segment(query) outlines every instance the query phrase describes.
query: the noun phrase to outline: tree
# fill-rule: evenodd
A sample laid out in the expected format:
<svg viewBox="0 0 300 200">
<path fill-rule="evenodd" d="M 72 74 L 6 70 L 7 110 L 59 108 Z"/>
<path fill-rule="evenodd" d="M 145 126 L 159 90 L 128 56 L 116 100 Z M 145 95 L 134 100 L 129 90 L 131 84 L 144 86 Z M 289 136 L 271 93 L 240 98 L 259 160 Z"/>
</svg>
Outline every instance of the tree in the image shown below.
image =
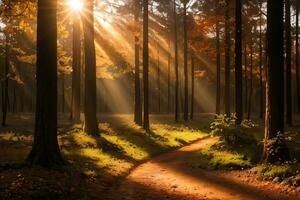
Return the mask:
<svg viewBox="0 0 300 200">
<path fill-rule="evenodd" d="M 300 110 L 300 80 L 299 75 L 300 77 L 299 70 L 299 1 L 297 0 L 296 3 L 296 43 L 295 41 L 296 57 L 295 55 L 296 59 L 296 79 L 297 101 L 297 105 L 298 113 Z"/>
<path fill-rule="evenodd" d="M 54 165 L 62 165 L 64 162 L 61 156 L 57 138 L 57 26 L 57 15 L 57 0 L 40 0 L 38 3 L 37 32 L 37 71 L 36 75 L 37 83 L 36 111 L 35 118 L 35 123 L 34 140 L 32 149 L 27 160 L 30 163 L 50 167 Z"/>
<path fill-rule="evenodd" d="M 235 38 L 235 76 L 236 80 L 235 84 L 236 92 L 235 96 L 236 108 L 236 125 L 240 125 L 243 119 L 243 84 L 242 55 L 242 2 L 238 0 L 236 0 L 236 8 L 235 15 L 236 13 Z"/>
<path fill-rule="evenodd" d="M 264 94 L 263 77 L 263 44 L 262 39 L 263 41 L 262 34 L 262 0 L 260 0 L 259 3 L 259 16 L 260 14 L 259 21 L 259 74 L 260 92 L 260 108 L 259 115 L 260 119 L 263 119 L 264 107 Z"/>
<path fill-rule="evenodd" d="M 230 114 L 230 39 L 229 22 L 230 18 L 229 13 L 229 8 L 230 0 L 226 0 L 225 17 L 225 102 L 224 100 L 225 106 L 225 113 L 228 117 Z"/>
<path fill-rule="evenodd" d="M 144 129 L 147 131 L 151 130 L 150 129 L 149 116 L 149 56 L 148 31 L 149 17 L 148 12 L 149 0 L 143 0 L 143 71 L 144 91 Z"/>
<path fill-rule="evenodd" d="M 80 26 L 80 19 L 81 21 L 80 13 L 76 12 L 74 12 L 73 19 L 73 59 L 72 63 L 73 67 L 72 80 L 72 100 L 71 107 L 71 119 L 76 123 L 80 122 L 80 107 L 81 79 L 80 75 L 81 73 L 81 47 Z"/>
<path fill-rule="evenodd" d="M 189 102 L 188 97 L 188 60 L 188 46 L 187 25 L 187 3 L 190 1 L 188 0 L 183 0 L 184 7 L 183 12 L 183 22 L 184 40 L 184 121 L 187 122 L 188 120 L 188 106 Z"/>
<path fill-rule="evenodd" d="M 191 105 L 190 120 L 193 120 L 194 118 L 194 105 L 195 91 L 194 93 L 195 85 L 195 68 L 194 57 L 195 56 L 191 55 Z"/>
<path fill-rule="evenodd" d="M 244 97 L 245 101 L 245 106 L 244 104 L 245 108 L 245 112 L 247 112 L 248 106 L 248 57 L 247 44 L 248 46 L 247 41 L 246 34 L 244 34 L 244 73 L 245 85 L 244 83 L 245 87 L 245 95 L 244 93 L 245 99 Z"/>
<path fill-rule="evenodd" d="M 176 4 L 176 0 L 173 0 L 174 24 L 174 54 L 175 78 L 175 122 L 177 123 L 179 120 L 179 76 L 178 59 L 178 45 L 177 41 L 178 37 L 177 26 L 177 19 Z"/>
<path fill-rule="evenodd" d="M 219 115 L 221 111 L 221 91 L 221 58 L 220 41 L 220 22 L 218 18 L 216 25 L 216 71 L 217 75 L 216 88 L 216 114 Z M 219 15 L 218 8 L 218 4 L 216 7 L 216 12 L 217 16 Z"/>
<path fill-rule="evenodd" d="M 160 55 L 159 47 L 160 49 L 159 44 L 159 43 L 157 40 L 157 94 L 158 112 L 160 115 L 161 111 L 161 80 L 160 73 L 161 75 L 160 62 L 160 57 L 159 53 Z"/>
<path fill-rule="evenodd" d="M 282 135 L 284 132 L 284 69 L 283 46 L 284 41 L 283 38 L 283 10 L 284 4 L 283 0 L 277 0 L 275 1 L 269 0 L 267 6 L 267 46 L 268 46 L 267 50 L 268 58 L 266 90 L 266 115 L 264 147 L 263 161 L 271 163 L 274 163 L 278 161 L 284 161 L 289 159 L 289 153 Z"/>
<path fill-rule="evenodd" d="M 99 131 L 97 122 L 96 113 L 96 56 L 95 52 L 94 33 L 94 0 L 86 0 L 85 5 L 85 17 L 83 18 L 84 40 L 85 62 L 85 101 L 84 105 L 85 115 L 85 131 L 89 134 L 93 135 L 97 135 Z"/>
<path fill-rule="evenodd" d="M 254 46 L 253 41 L 253 28 L 251 28 L 250 35 L 250 73 L 249 71 L 250 76 L 249 91 L 249 92 L 248 109 L 247 107 L 248 111 L 248 114 L 247 119 L 250 120 L 251 118 L 252 104 L 253 88 L 253 44 Z"/>
<path fill-rule="evenodd" d="M 5 36 L 5 68 L 4 73 L 5 77 L 4 86 L 3 100 L 2 105 L 2 126 L 6 126 L 7 113 L 8 105 L 8 100 L 9 96 L 8 91 L 8 83 L 9 79 L 8 77 L 9 73 L 10 59 L 10 44 L 9 33 L 6 33 Z"/>
<path fill-rule="evenodd" d="M 285 0 L 285 34 L 286 46 L 285 44 L 286 50 L 286 61 L 285 59 L 286 67 L 286 120 L 288 125 L 292 125 L 292 90 L 291 92 L 292 87 L 292 83 L 291 76 L 292 78 L 291 61 L 291 16 L 290 9 L 291 7 L 290 0 Z"/>
<path fill-rule="evenodd" d="M 135 103 L 134 120 L 136 124 L 141 125 L 142 125 L 142 108 L 141 95 L 140 76 L 140 53 L 139 37 L 137 33 L 138 31 L 137 29 L 134 37 L 135 41 Z M 138 28 L 139 20 L 140 0 L 135 0 L 134 4 L 134 20 L 135 26 L 137 26 Z"/>
</svg>

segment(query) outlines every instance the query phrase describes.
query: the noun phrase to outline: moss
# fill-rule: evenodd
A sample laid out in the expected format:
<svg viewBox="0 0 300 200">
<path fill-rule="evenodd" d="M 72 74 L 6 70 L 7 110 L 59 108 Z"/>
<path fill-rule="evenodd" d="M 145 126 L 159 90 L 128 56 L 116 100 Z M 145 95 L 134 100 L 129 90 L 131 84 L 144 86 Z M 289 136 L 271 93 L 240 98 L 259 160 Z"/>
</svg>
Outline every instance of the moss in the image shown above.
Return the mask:
<svg viewBox="0 0 300 200">
<path fill-rule="evenodd" d="M 211 141 L 211 142 L 206 144 L 201 150 L 196 153 L 195 154 L 193 160 L 194 160 L 192 164 L 194 166 L 206 168 L 217 169 L 240 169 L 249 168 L 251 165 L 250 161 L 247 158 L 246 160 L 244 155 L 243 155 L 227 149 L 224 143 L 221 139 L 216 137 L 216 139 L 212 140 Z M 207 166 L 207 162 L 209 165 L 211 166 Z"/>
</svg>

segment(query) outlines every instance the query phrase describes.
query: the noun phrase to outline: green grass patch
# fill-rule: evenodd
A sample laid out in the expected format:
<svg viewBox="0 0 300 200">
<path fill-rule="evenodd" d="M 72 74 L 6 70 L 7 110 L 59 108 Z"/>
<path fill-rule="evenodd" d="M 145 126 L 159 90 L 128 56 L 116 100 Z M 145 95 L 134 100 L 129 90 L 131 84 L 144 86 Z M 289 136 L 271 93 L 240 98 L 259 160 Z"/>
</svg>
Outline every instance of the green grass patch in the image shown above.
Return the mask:
<svg viewBox="0 0 300 200">
<path fill-rule="evenodd" d="M 287 163 L 279 165 L 272 165 L 264 164 L 258 165 L 254 167 L 250 170 L 251 172 L 260 176 L 268 180 L 272 180 L 276 182 L 280 182 L 293 186 L 299 186 L 300 184 L 300 164 L 295 162 L 293 163 Z"/>
<path fill-rule="evenodd" d="M 111 176 L 113 177 L 125 175 L 132 168 L 138 164 L 156 155 L 191 142 L 206 136 L 208 134 L 201 131 L 183 126 L 168 124 L 153 124 L 150 133 L 145 132 L 142 128 L 134 124 L 115 126 L 109 123 L 100 124 L 101 133 L 97 138 L 86 134 L 79 129 L 74 129 L 60 136 L 61 147 L 65 156 L 71 163 L 75 163 L 86 175 L 93 176 Z"/>
</svg>

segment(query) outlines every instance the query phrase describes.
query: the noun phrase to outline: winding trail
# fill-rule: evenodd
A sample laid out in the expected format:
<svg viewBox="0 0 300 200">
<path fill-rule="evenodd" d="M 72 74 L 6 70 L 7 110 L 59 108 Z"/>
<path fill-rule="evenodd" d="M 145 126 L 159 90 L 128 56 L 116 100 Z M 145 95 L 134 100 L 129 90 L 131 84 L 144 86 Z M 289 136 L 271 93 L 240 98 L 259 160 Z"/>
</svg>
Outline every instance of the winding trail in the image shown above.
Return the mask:
<svg viewBox="0 0 300 200">
<path fill-rule="evenodd" d="M 161 155 L 137 167 L 119 184 L 111 188 L 101 199 L 114 200 L 161 200 L 165 199 L 180 200 L 243 200 L 271 200 L 275 199 L 282 200 L 300 200 L 299 188 L 297 190 L 290 190 L 282 185 L 260 180 L 254 175 L 246 171 L 212 171 L 191 165 L 192 161 L 191 154 L 198 152 L 206 145 L 218 139 L 212 137 L 201 140 L 172 152 Z"/>
</svg>

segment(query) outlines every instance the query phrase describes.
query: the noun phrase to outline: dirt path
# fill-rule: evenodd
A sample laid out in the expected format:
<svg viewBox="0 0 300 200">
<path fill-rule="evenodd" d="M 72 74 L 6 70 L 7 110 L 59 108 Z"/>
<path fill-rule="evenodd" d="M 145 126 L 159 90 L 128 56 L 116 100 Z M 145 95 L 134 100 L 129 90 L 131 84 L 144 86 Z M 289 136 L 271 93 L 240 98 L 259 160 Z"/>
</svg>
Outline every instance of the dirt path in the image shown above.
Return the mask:
<svg viewBox="0 0 300 200">
<path fill-rule="evenodd" d="M 190 154 L 199 151 L 205 145 L 217 139 L 215 138 L 207 138 L 177 150 L 157 157 L 152 160 L 141 165 L 132 171 L 130 175 L 125 178 L 119 185 L 114 187 L 106 193 L 103 199 L 142 200 L 181 199 L 194 200 L 199 199 L 205 199 L 244 200 L 257 200 L 264 199 L 268 200 L 275 199 L 281 200 L 288 199 L 300 199 L 295 190 L 289 190 L 284 186 L 270 182 L 260 180 L 246 171 L 211 171 L 193 167 L 190 164 L 191 159 Z"/>
</svg>

